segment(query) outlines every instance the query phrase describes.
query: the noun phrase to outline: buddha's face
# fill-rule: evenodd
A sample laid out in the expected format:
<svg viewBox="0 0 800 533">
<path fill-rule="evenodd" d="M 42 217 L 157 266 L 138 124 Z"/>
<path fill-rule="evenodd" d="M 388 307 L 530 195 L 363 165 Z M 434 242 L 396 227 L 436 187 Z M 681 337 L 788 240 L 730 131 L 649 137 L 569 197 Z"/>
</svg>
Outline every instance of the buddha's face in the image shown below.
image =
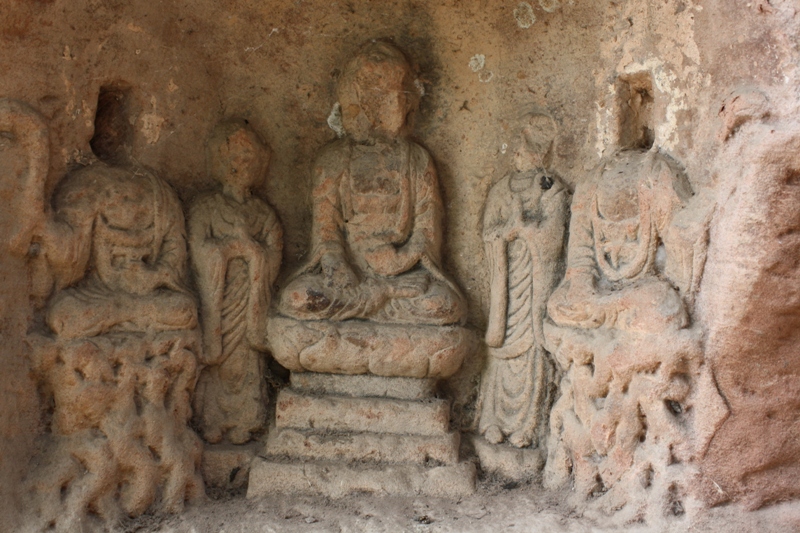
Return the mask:
<svg viewBox="0 0 800 533">
<path fill-rule="evenodd" d="M 407 67 L 393 62 L 366 62 L 355 74 L 352 81 L 340 89 L 339 93 L 344 128 L 350 136 L 360 141 L 382 137 L 395 138 L 399 136 L 406 123 L 411 106 L 406 90 L 406 79 L 409 74 Z"/>
</svg>

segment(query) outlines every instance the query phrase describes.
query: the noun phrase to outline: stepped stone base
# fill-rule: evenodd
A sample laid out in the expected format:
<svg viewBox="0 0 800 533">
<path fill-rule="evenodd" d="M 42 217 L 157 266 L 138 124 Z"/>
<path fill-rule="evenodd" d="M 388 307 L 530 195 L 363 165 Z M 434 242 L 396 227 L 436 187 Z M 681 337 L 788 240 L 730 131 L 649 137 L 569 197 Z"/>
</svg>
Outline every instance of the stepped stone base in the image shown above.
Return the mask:
<svg viewBox="0 0 800 533">
<path fill-rule="evenodd" d="M 296 392 L 290 389 L 284 389 L 278 395 L 276 403 L 276 426 L 280 428 L 315 429 L 332 431 L 355 432 L 368 431 L 376 433 L 412 434 L 433 436 L 446 434 L 449 429 L 449 401 L 432 398 L 416 401 L 388 398 L 368 398 L 331 395 L 320 396 Z"/>
<path fill-rule="evenodd" d="M 410 378 L 400 377 L 390 378 L 366 374 L 360 375 L 346 375 L 326 374 L 311 372 L 291 373 L 290 380 L 291 388 L 296 391 L 307 393 L 342 395 L 356 397 L 385 397 L 409 400 L 416 400 L 434 397 L 436 390 L 436 379 L 428 378 Z"/>
<path fill-rule="evenodd" d="M 247 494 L 249 498 L 282 493 L 316 494 L 335 498 L 358 492 L 404 496 L 424 495 L 440 497 L 462 497 L 475 491 L 476 466 L 472 463 L 458 463 L 460 434 L 449 430 L 450 402 L 435 397 L 436 380 L 424 378 L 390 378 L 366 375 L 337 375 L 313 373 L 292 373 L 290 388 L 281 391 L 276 398 L 276 425 L 270 429 L 264 453 L 253 459 Z"/>
<path fill-rule="evenodd" d="M 306 460 L 319 460 L 353 462 L 366 461 L 380 463 L 397 464 L 401 463 L 418 464 L 438 463 L 451 465 L 457 463 L 460 440 L 460 433 L 452 432 L 439 436 L 404 435 L 363 432 L 356 433 L 330 432 L 321 432 L 313 430 L 300 430 L 292 428 L 274 428 L 270 431 L 266 446 L 266 455 L 272 457 L 286 456 Z"/>
<path fill-rule="evenodd" d="M 471 462 L 430 468 L 419 465 L 359 465 L 336 462 L 317 461 L 308 463 L 289 463 L 266 460 L 257 456 L 251 467 L 247 498 L 289 493 L 322 495 L 333 498 L 340 498 L 354 492 L 366 492 L 375 494 L 405 496 L 423 495 L 436 497 L 457 498 L 467 496 L 475 492 L 476 467 Z"/>
<path fill-rule="evenodd" d="M 496 474 L 503 478 L 516 481 L 532 481 L 536 483 L 541 482 L 543 468 L 545 463 L 546 453 L 542 448 L 517 448 L 508 444 L 492 444 L 486 441 L 481 435 L 470 435 L 471 440 L 479 459 L 482 471 Z"/>
</svg>

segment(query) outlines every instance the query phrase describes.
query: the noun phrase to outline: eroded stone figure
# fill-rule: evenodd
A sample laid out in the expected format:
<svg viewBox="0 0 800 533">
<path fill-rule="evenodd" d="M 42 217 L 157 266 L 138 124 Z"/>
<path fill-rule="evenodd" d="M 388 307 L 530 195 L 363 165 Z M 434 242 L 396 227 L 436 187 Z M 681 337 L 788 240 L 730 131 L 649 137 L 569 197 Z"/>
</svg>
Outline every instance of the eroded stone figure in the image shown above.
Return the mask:
<svg viewBox="0 0 800 533">
<path fill-rule="evenodd" d="M 467 306 L 459 290 L 441 271 L 443 207 L 433 160 L 425 149 L 408 138 L 408 116 L 416 109 L 420 95 L 411 68 L 402 53 L 391 45 L 380 41 L 367 44 L 346 67 L 339 82 L 338 95 L 346 136 L 325 146 L 313 167 L 313 222 L 310 258 L 281 293 L 279 307 L 282 316 L 271 322 L 276 357 L 288 369 L 357 374 L 368 372 L 390 376 L 431 377 L 454 373 L 463 358 L 467 332 L 457 326 L 465 320 Z"/>
<path fill-rule="evenodd" d="M 107 159 L 70 173 L 57 188 L 52 211 L 43 207 L 35 214 L 36 223 L 31 231 L 31 261 L 40 265 L 54 291 L 43 313 L 47 329 L 30 335 L 34 372 L 53 409 L 41 461 L 28 478 L 37 501 L 37 521 L 60 530 L 73 530 L 91 514 L 107 520 L 152 511 L 179 512 L 186 501 L 201 498 L 205 492 L 198 471 L 202 443 L 189 428 L 190 402 L 196 381 L 200 346 L 195 301 L 186 288 L 186 249 L 183 214 L 178 198 L 169 186 L 150 171 L 137 166 L 122 165 L 116 155 L 109 153 Z"/>
<path fill-rule="evenodd" d="M 189 212 L 189 239 L 192 264 L 200 296 L 205 358 L 210 366 L 204 369 L 197 387 L 195 403 L 204 438 L 212 444 L 225 438 L 235 444 L 247 442 L 253 434 L 264 428 L 268 398 L 265 379 L 266 319 L 271 300 L 271 290 L 280 266 L 282 250 L 282 228 L 273 208 L 252 194 L 252 189 L 263 182 L 269 161 L 269 150 L 257 134 L 242 120 L 229 120 L 218 125 L 209 141 L 208 156 L 211 174 L 221 184 L 222 190 L 204 195 L 194 202 Z"/>
<path fill-rule="evenodd" d="M 569 195 L 568 190 L 557 176 L 543 167 L 555 135 L 555 124 L 550 117 L 534 113 L 523 116 L 523 126 L 514 157 L 515 170 L 493 186 L 488 197 L 484 214 L 483 235 L 491 278 L 490 311 L 486 339 L 489 350 L 489 359 L 481 383 L 479 431 L 490 443 L 497 444 L 505 440 L 517 447 L 535 446 L 546 437 L 547 419 L 552 399 L 554 372 L 553 364 L 544 347 L 543 320 L 546 314 L 546 304 L 563 271 L 563 250 L 567 219 Z"/>
<path fill-rule="evenodd" d="M 564 373 L 557 402 L 551 415 L 545 483 L 549 487 L 566 486 L 571 478 L 578 497 L 598 496 L 606 511 L 622 509 L 637 520 L 646 512 L 680 514 L 684 512 L 685 486 L 679 481 L 688 477 L 689 464 L 702 449 L 722 416 L 723 405 L 712 384 L 709 370 L 703 363 L 702 330 L 691 322 L 692 305 L 703 269 L 707 239 L 707 211 L 691 205 L 693 193 L 685 176 L 673 161 L 656 151 L 622 150 L 603 161 L 594 177 L 577 189 L 572 206 L 567 266 L 564 280 L 549 300 L 548 310 L 553 322 L 544 326 L 548 343 Z"/>
</svg>

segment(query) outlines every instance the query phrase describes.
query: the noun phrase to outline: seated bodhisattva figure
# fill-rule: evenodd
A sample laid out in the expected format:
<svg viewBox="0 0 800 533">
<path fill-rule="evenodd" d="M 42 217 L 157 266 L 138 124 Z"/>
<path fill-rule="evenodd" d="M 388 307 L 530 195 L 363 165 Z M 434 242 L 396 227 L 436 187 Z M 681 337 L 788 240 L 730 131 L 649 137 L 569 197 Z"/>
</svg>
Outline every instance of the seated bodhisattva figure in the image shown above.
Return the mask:
<svg viewBox="0 0 800 533">
<path fill-rule="evenodd" d="M 658 510 L 665 505 L 680 505 L 684 489 L 671 481 L 702 449 L 703 436 L 720 420 L 720 405 L 707 366 L 703 365 L 702 330 L 691 319 L 692 304 L 702 274 L 707 240 L 707 211 L 691 201 L 693 194 L 686 177 L 675 162 L 656 150 L 627 149 L 615 153 L 603 161 L 595 175 L 577 188 L 572 205 L 566 276 L 547 304 L 552 323 L 544 323 L 548 344 L 563 372 L 559 398 L 552 410 L 545 485 L 558 488 L 571 482 L 577 497 L 588 498 L 599 492 L 608 509 L 624 507 L 636 517 L 652 502 Z M 655 490 L 642 491 L 642 476 L 652 476 Z"/>
<path fill-rule="evenodd" d="M 99 162 L 69 176 L 60 187 L 56 199 L 57 216 L 43 244 L 49 260 L 55 267 L 57 285 L 69 285 L 54 296 L 47 312 L 47 323 L 55 334 L 62 338 L 90 337 L 111 331 L 161 331 L 191 329 L 196 325 L 196 306 L 185 285 L 186 253 L 183 213 L 176 195 L 166 183 L 144 168 L 132 169 L 111 166 Z M 88 265 L 90 273 L 84 277 Z"/>
<path fill-rule="evenodd" d="M 411 67 L 402 53 L 387 42 L 369 42 L 345 68 L 337 90 L 345 135 L 324 148 L 313 166 L 313 216 L 311 258 L 282 291 L 279 306 L 280 314 L 305 323 L 305 334 L 290 335 L 276 351 L 276 358 L 292 370 L 312 370 L 345 373 L 375 372 L 385 375 L 438 375 L 443 369 L 428 368 L 428 355 L 414 364 L 405 359 L 412 368 L 403 369 L 394 362 L 387 366 L 357 358 L 359 363 L 328 357 L 325 364 L 317 364 L 314 350 L 299 353 L 310 344 L 319 344 L 321 358 L 324 347 L 348 351 L 338 340 L 341 329 L 354 327 L 347 319 L 359 319 L 388 326 L 377 334 L 382 343 L 403 337 L 407 349 L 422 337 L 430 338 L 433 331 L 416 330 L 416 335 L 389 326 L 446 326 L 462 324 L 466 315 L 465 301 L 454 283 L 443 274 L 441 266 L 443 207 L 433 160 L 425 149 L 407 138 L 409 116 L 417 107 L 420 94 Z M 450 340 L 438 340 L 421 348 L 436 353 L 451 346 L 454 332 L 449 330 Z M 290 321 L 272 321 L 270 327 L 291 327 Z M 449 369 L 456 360 L 443 356 L 442 363 Z M 377 338 L 373 331 L 362 339 Z"/>
<path fill-rule="evenodd" d="M 273 209 L 265 202 L 253 195 L 251 189 L 263 182 L 269 162 L 270 150 L 244 120 L 228 120 L 217 126 L 209 141 L 208 156 L 211 176 L 221 183 L 222 190 L 204 195 L 194 202 L 189 212 L 189 239 L 192 263 L 201 302 L 205 358 L 208 366 L 200 376 L 195 401 L 205 440 L 218 443 L 226 434 L 231 443 L 240 444 L 250 440 L 251 434 L 263 429 L 266 419 L 267 395 L 265 378 L 266 320 L 271 298 L 271 290 L 280 266 L 282 249 L 282 227 Z"/>
<path fill-rule="evenodd" d="M 61 530 L 72 530 L 94 515 L 113 522 L 123 515 L 136 516 L 149 510 L 180 511 L 186 501 L 204 497 L 204 488 L 199 472 L 202 443 L 187 425 L 191 416 L 190 400 L 195 387 L 200 346 L 196 304 L 186 285 L 186 247 L 183 212 L 177 196 L 170 186 L 150 171 L 125 158 L 128 144 L 112 142 L 92 145 L 100 160 L 67 175 L 55 193 L 52 211 L 39 202 L 30 236 L 30 262 L 39 264 L 37 274 L 55 291 L 47 305 L 44 318 L 49 330 L 30 333 L 32 368 L 53 411 L 45 442 L 47 460 L 31 471 L 29 481 L 36 494 L 36 518 Z M 18 121 L 40 120 L 32 110 L 22 108 L 15 113 Z M 104 109 L 98 105 L 97 131 L 103 134 Z M 126 117 L 118 123 L 128 127 L 132 122 Z"/>
</svg>

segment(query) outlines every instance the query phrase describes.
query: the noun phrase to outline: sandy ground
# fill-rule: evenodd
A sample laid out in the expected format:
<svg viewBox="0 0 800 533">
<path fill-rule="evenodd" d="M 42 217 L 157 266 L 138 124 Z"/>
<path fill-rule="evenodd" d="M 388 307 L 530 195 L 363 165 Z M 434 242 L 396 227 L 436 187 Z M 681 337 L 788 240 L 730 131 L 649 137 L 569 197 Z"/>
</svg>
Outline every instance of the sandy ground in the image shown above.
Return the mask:
<svg viewBox="0 0 800 533">
<path fill-rule="evenodd" d="M 507 532 L 578 533 L 623 531 L 628 532 L 710 532 L 733 533 L 756 532 L 783 533 L 800 532 L 800 504 L 783 504 L 748 514 L 736 506 L 723 507 L 657 526 L 640 524 L 611 526 L 605 517 L 575 516 L 563 503 L 567 495 L 547 492 L 531 486 L 515 486 L 483 481 L 475 495 L 456 501 L 420 497 L 408 498 L 356 495 L 336 501 L 312 497 L 284 496 L 270 499 L 251 501 L 240 495 L 218 495 L 203 505 L 191 508 L 181 515 L 161 519 L 143 517 L 121 526 L 120 531 L 127 533 L 245 533 L 294 533 L 354 533 L 358 532 L 391 533 Z"/>
</svg>

